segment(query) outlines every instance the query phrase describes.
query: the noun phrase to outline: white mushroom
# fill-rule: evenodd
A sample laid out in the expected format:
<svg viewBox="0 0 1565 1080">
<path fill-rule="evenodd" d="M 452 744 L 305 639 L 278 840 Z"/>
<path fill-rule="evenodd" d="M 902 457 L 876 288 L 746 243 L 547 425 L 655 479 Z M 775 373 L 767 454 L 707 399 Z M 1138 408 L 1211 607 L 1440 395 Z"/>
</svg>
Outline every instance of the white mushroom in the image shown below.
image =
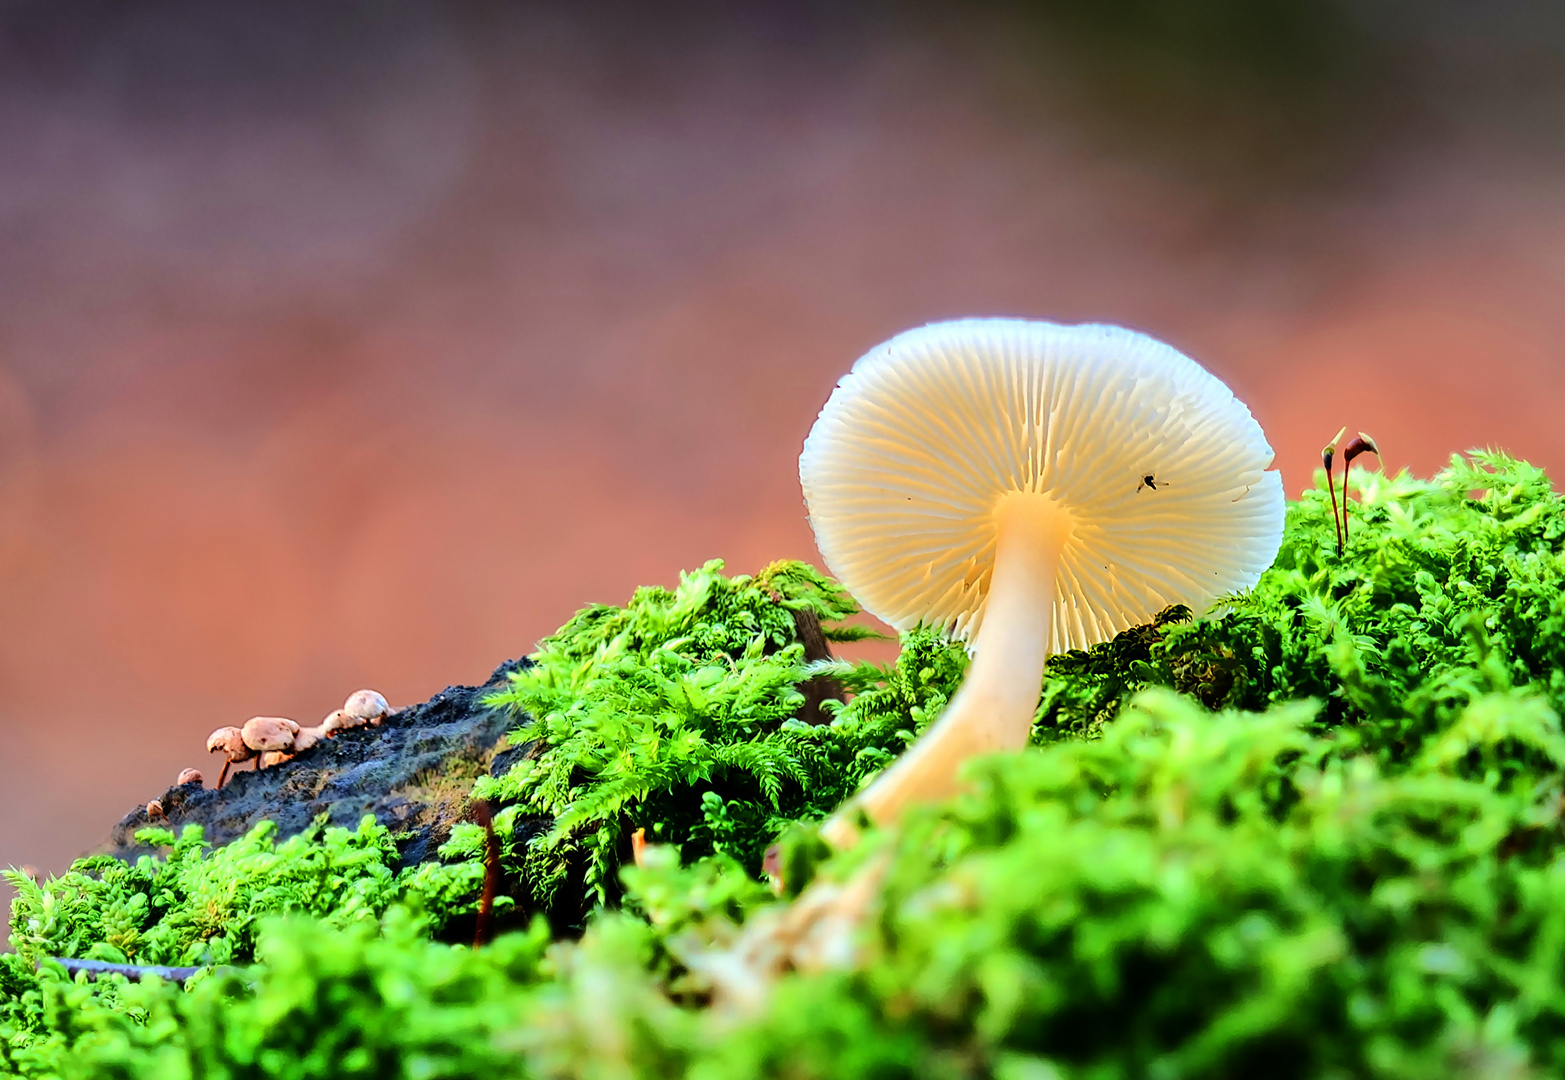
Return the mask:
<svg viewBox="0 0 1565 1080">
<path fill-rule="evenodd" d="M 288 757 L 278 758 L 274 755 L 283 754 L 291 756 L 299 726 L 294 720 L 280 717 L 256 716 L 247 721 L 242 729 L 243 742 L 253 751 L 262 754 L 256 768 L 264 768 Z"/>
<path fill-rule="evenodd" d="M 1203 613 L 1221 595 L 1252 586 L 1276 555 L 1285 505 L 1270 446 L 1248 410 L 1220 381 L 1171 346 L 1120 327 L 977 318 L 934 324 L 901 334 L 867 353 L 838 385 L 805 442 L 800 478 L 819 547 L 829 568 L 866 609 L 900 630 L 931 623 L 969 640 L 975 658 L 959 693 L 917 743 L 822 830 L 833 845 L 852 843 L 858 811 L 879 824 L 893 819 L 910 799 L 939 797 L 955 790 L 958 766 L 972 755 L 1026 745 L 1048 654 L 1101 642 L 1177 603 Z"/>
<path fill-rule="evenodd" d="M 223 786 L 231 765 L 251 759 L 256 753 L 245 743 L 242 730 L 238 727 L 226 726 L 212 732 L 207 741 L 208 753 L 221 752 L 225 755 L 225 760 L 219 775 L 216 786 L 219 790 Z"/>
<path fill-rule="evenodd" d="M 391 711 L 385 697 L 375 690 L 363 689 L 353 693 L 346 700 L 342 710 L 349 716 L 373 725 L 378 725 Z"/>
</svg>

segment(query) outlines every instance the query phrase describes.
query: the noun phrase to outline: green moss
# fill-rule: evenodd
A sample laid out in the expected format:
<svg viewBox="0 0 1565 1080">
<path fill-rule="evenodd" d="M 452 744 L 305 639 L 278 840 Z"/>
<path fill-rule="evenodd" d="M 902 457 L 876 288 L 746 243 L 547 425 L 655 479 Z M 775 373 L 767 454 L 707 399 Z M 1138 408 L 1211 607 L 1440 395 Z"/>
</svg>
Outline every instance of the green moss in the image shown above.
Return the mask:
<svg viewBox="0 0 1565 1080">
<path fill-rule="evenodd" d="M 1459 716 L 1451 754 L 1432 745 L 1397 775 L 1333 739 L 1312 735 L 1315 707 L 1294 703 L 1263 714 L 1209 714 L 1187 699 L 1159 690 L 1140 697 L 1095 741 L 1072 741 L 987 763 L 977 793 L 943 810 L 923 813 L 895 838 L 892 869 L 859 971 L 799 981 L 789 1000 L 810 1002 L 823 1031 L 805 1034 L 780 1001 L 749 1037 L 727 1040 L 731 1076 L 781 1073 L 801 1040 L 828 1049 L 838 1024 L 852 1022 L 856 1044 L 880 1047 L 898 1065 L 889 1075 L 983 1075 L 1001 1067 L 1059 1076 L 1460 1076 L 1530 1060 L 1551 1076 L 1565 1066 L 1565 858 L 1561 858 L 1560 783 L 1553 773 L 1509 784 L 1463 777 L 1458 762 L 1522 747 L 1545 755 L 1560 736 L 1557 718 L 1516 694 L 1480 697 Z M 787 1075 L 842 1075 L 827 1068 L 802 1072 L 789 1065 Z"/>
<path fill-rule="evenodd" d="M 517 1053 L 502 1042 L 527 1007 L 547 943 L 547 929 L 509 935 L 481 953 L 432 943 L 422 922 L 395 909 L 385 921 L 334 927 L 323 921 L 298 918 L 265 920 L 259 927 L 256 966 L 218 971 L 184 991 L 158 981 L 129 985 L 115 978 L 94 984 L 68 981 L 57 966 L 46 966 L 37 979 L 37 997 L 48 1020 L 45 1033 L 25 1042 L 13 1038 L 8 1061 L 21 1075 L 159 1080 L 224 1080 L 261 1077 L 314 1078 L 446 1078 L 516 1075 Z"/>
<path fill-rule="evenodd" d="M 256 968 L 215 976 L 188 992 L 66 984 L 48 969 L 39 979 L 48 1034 L 11 1055 L 34 1075 L 115 1075 L 122 1064 L 153 1076 L 456 1076 L 480 1066 L 502 1076 L 875 1077 L 1065 1076 L 1138 1077 L 1555 1075 L 1565 1064 L 1565 881 L 1558 777 L 1469 778 L 1457 762 L 1501 752 L 1509 739 L 1542 753 L 1559 725 L 1525 695 L 1484 695 L 1459 715 L 1452 755 L 1433 742 L 1398 774 L 1314 731 L 1315 707 L 1299 702 L 1261 714 L 1208 712 L 1187 698 L 1156 690 L 1140 696 L 1097 740 L 1074 740 L 984 763 L 972 795 L 918 813 L 885 844 L 892 857 L 879 915 L 867 924 L 859 963 L 842 972 L 784 977 L 763 1013 L 745 1020 L 705 1009 L 701 987 L 676 960 L 693 948 L 731 939 L 733 924 L 762 902 L 745 874 L 720 858 L 682 869 L 673 857 L 627 873 L 631 908 L 596 918 L 580 942 L 551 946 L 541 925 L 480 952 L 429 943 L 405 916 L 338 929 L 315 922 L 263 924 Z"/>
<path fill-rule="evenodd" d="M 550 943 L 543 922 L 477 952 L 428 940 L 438 921 L 471 905 L 481 874 L 481 831 L 455 828 L 441 864 L 397 877 L 384 830 L 322 831 L 275 848 L 265 833 L 208 855 L 194 838 L 132 868 L 91 861 L 21 896 L 12 914 L 17 956 L 0 960 L 0 1066 L 30 1076 L 226 1076 L 937 1077 L 1526 1077 L 1565 1073 L 1565 733 L 1565 510 L 1540 471 L 1497 455 L 1474 455 L 1428 482 L 1356 472 L 1351 549 L 1339 558 L 1323 487 L 1291 505 L 1281 554 L 1256 588 L 1210 619 L 1174 610 L 1099 647 L 1051 660 L 1035 729 L 1038 749 L 974 764 L 972 792 L 874 838 L 890 867 L 856 962 L 837 972 L 786 975 L 758 1014 L 714 1010 L 690 957 L 728 942 L 772 896 L 757 882 L 761 852 L 776 836 L 828 813 L 934 717 L 960 681 L 966 654 L 926 629 L 908 634 L 894 666 L 810 661 L 809 618 L 839 637 L 854 607 L 834 584 L 796 563 L 730 579 L 711 563 L 670 590 L 641 590 L 625 608 L 589 608 L 554 636 L 499 702 L 516 710 L 532 755 L 474 794 L 504 804 L 514 868 L 534 875 L 535 900 L 578 880 L 605 902 L 578 940 Z M 37 955 L 94 954 L 151 961 L 256 960 L 195 979 L 189 989 L 69 981 Z M 810 718 L 807 688 L 829 677 L 853 696 Z M 783 847 L 795 870 L 814 861 L 807 827 Z M 635 829 L 663 843 L 624 869 Z M 841 877 L 870 851 L 823 865 Z M 221 900 L 224 920 L 200 915 Z"/>
<path fill-rule="evenodd" d="M 1130 693 L 1149 684 L 1174 688 L 1212 707 L 1259 708 L 1309 697 L 1324 703 L 1315 724 L 1355 741 L 1391 768 L 1406 764 L 1480 694 L 1525 687 L 1557 712 L 1565 707 L 1565 508 L 1541 470 L 1496 453 L 1458 457 L 1432 481 L 1355 471 L 1349 551 L 1338 558 L 1325 488 L 1317 488 L 1289 507 L 1282 549 L 1253 592 L 1231 598 L 1225 617 L 1178 625 L 1173 611 L 1163 626 L 1133 630 L 1100 647 L 1051 659 L 1037 731 L 1038 742 L 1071 735 L 1096 735 Z M 1549 758 L 1533 754 L 1495 759 L 1498 769 L 1525 770 L 1548 767 Z"/>
<path fill-rule="evenodd" d="M 852 640 L 866 634 L 841 622 L 858 611 L 842 588 L 803 563 L 777 563 L 755 576 L 724 577 L 717 561 L 682 577 L 677 589 L 640 588 L 626 608 L 589 607 L 542 643 L 531 667 L 513 674 L 511 687 L 489 701 L 514 711 L 522 723 L 511 739 L 534 749 L 500 778 L 479 780 L 473 795 L 509 806 L 496 825 L 514 834 L 516 822 L 542 818 L 548 827 L 524 836 L 521 869 L 539 904 L 548 908 L 568 877 L 581 877 L 588 895 L 600 903 L 617 895 L 617 870 L 630 855 L 630 835 L 639 828 L 652 841 L 676 845 L 688 860 L 725 853 L 758 875 L 764 850 L 791 822 L 824 816 L 905 742 L 906 711 L 893 724 L 858 722 L 853 711 L 831 723 L 808 723 L 800 714 L 807 702 L 800 687 L 813 677 L 797 616 L 816 621 L 828 640 Z"/>
<path fill-rule="evenodd" d="M 356 831 L 318 824 L 278 846 L 273 823 L 263 822 L 240 839 L 213 852 L 205 844 L 200 826 L 187 826 L 178 837 L 168 830 L 150 829 L 138 833 L 138 842 L 169 847 L 166 857 L 143 856 L 131 865 L 105 855 L 78 860 L 65 875 L 39 884 L 15 870 L 5 874 L 18 893 L 11 910 L 11 946 L 26 960 L 35 962 L 49 956 L 167 965 L 223 964 L 248 961 L 253 955 L 257 919 L 282 912 L 312 915 L 336 925 L 377 918 L 396 898 L 396 850 L 388 831 L 367 817 Z"/>
</svg>

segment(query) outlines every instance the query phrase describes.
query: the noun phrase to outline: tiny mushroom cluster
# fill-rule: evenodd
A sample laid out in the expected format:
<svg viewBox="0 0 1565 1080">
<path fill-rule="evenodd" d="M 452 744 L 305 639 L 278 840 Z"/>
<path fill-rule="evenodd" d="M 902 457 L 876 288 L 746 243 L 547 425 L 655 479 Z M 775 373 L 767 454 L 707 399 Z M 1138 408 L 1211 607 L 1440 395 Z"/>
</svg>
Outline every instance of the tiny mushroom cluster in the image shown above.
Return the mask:
<svg viewBox="0 0 1565 1080">
<path fill-rule="evenodd" d="M 240 727 L 226 726 L 213 731 L 206 742 L 209 753 L 222 753 L 225 758 L 215 787 L 221 788 L 232 765 L 254 759 L 257 770 L 286 762 L 337 732 L 367 725 L 378 725 L 392 712 L 385 697 L 377 691 L 366 689 L 351 694 L 342 707 L 331 712 L 316 727 L 302 727 L 295 721 L 281 717 L 256 716 Z M 180 775 L 178 783 L 201 782 L 201 773 L 187 768 Z"/>
</svg>

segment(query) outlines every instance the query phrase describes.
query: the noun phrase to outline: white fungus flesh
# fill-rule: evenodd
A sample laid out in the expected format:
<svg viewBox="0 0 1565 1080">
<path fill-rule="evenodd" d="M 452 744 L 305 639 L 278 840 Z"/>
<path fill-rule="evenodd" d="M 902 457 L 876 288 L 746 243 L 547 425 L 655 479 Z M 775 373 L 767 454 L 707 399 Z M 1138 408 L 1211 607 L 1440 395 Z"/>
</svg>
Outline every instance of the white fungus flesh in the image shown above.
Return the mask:
<svg viewBox="0 0 1565 1080">
<path fill-rule="evenodd" d="M 1272 450 L 1250 412 L 1221 381 L 1169 345 L 1124 328 L 1004 319 L 972 319 L 933 324 L 898 335 L 862 357 L 834 391 L 805 443 L 799 469 L 808 510 L 825 563 L 867 610 L 899 630 L 932 624 L 968 641 L 975 657 L 963 686 L 938 722 L 855 805 L 877 823 L 892 818 L 907 800 L 950 793 L 961 761 L 973 754 L 1025 745 L 1049 654 L 1099 643 L 1177 603 L 1204 614 L 1222 595 L 1252 587 L 1274 558 L 1281 540 L 1285 504 Z M 851 841 L 852 828 L 842 814 L 827 827 L 833 843 Z"/>
</svg>

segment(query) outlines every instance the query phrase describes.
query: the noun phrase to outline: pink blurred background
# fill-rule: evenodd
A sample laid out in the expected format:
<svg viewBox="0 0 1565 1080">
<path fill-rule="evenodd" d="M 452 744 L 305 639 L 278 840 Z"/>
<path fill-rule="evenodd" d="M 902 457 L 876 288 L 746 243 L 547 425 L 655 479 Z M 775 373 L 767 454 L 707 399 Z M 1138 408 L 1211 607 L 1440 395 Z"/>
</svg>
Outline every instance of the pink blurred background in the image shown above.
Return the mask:
<svg viewBox="0 0 1565 1080">
<path fill-rule="evenodd" d="M 57 871 L 188 765 L 207 769 L 205 734 L 260 712 L 314 721 L 363 684 L 407 704 L 526 652 L 584 602 L 613 602 L 715 556 L 746 573 L 777 557 L 816 558 L 797 487 L 796 454 L 818 408 L 854 357 L 899 329 L 938 318 L 986 313 L 1125 323 L 1175 342 L 1233 385 L 1271 435 L 1290 495 L 1308 483 L 1322 443 L 1344 423 L 1377 436 L 1389 467 L 1432 473 L 1452 451 L 1493 444 L 1565 473 L 1565 27 L 1554 5 L 1237 0 L 1067 0 L 1029 5 L 754 4 L 58 3 L 0 3 L 0 861 Z"/>
</svg>

